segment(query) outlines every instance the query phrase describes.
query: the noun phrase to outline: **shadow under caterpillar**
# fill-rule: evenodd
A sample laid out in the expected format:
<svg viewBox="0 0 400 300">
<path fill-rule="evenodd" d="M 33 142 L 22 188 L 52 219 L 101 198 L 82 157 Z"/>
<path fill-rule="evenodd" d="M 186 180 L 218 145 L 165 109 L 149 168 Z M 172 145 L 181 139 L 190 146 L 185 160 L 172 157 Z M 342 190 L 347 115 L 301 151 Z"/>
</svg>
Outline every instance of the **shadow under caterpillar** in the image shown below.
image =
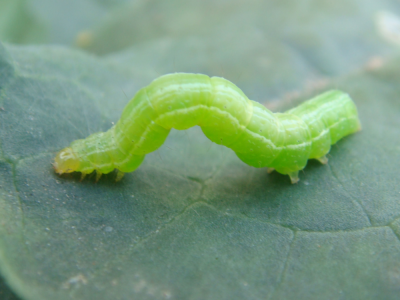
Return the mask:
<svg viewBox="0 0 400 300">
<path fill-rule="evenodd" d="M 325 155 L 330 151 L 330 146 L 340 139 L 361 129 L 356 106 L 348 95 L 338 90 L 332 90 L 315 97 L 284 113 L 273 113 L 259 103 L 248 99 L 238 87 L 226 79 L 198 74 L 177 73 L 160 76 L 149 85 L 141 89 L 126 106 L 119 121 L 106 132 L 95 133 L 84 139 L 76 140 L 57 154 L 53 166 L 58 174 L 68 173 L 76 171 L 82 173 L 82 179 L 91 172 L 96 171 L 96 181 L 103 175 L 117 169 L 117 181 L 121 179 L 126 172 L 131 172 L 138 168 L 144 159 L 145 155 L 159 148 L 164 142 L 172 128 L 183 130 L 198 125 L 209 139 L 218 144 L 231 148 L 243 162 L 254 167 L 268 167 L 270 171 L 275 170 L 280 173 L 289 175 L 292 183 L 298 182 L 298 172 L 306 166 L 308 159 L 316 159 L 324 164 L 328 163 Z"/>
</svg>

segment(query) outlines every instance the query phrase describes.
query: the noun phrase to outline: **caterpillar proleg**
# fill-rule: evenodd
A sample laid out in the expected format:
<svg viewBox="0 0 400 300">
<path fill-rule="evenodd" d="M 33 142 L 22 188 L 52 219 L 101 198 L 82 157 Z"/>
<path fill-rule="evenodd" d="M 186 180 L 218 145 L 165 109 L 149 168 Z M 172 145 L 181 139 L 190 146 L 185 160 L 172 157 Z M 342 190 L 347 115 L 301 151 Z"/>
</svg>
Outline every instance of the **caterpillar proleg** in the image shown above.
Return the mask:
<svg viewBox="0 0 400 300">
<path fill-rule="evenodd" d="M 159 148 L 164 142 L 172 128 L 183 130 L 198 125 L 209 139 L 218 144 L 231 148 L 243 162 L 254 167 L 268 167 L 268 171 L 275 170 L 280 173 L 289 175 L 292 183 L 299 181 L 298 172 L 306 166 L 308 159 L 317 159 L 323 164 L 327 163 L 326 155 L 330 150 L 330 146 L 340 139 L 361 129 L 356 106 L 348 95 L 338 90 L 328 91 L 284 113 L 273 113 L 257 102 L 248 99 L 238 87 L 226 79 L 198 74 L 177 73 L 160 76 L 149 85 L 139 90 L 123 111 L 120 120 L 106 132 L 94 133 L 86 138 L 74 141 L 56 155 L 53 165 L 56 172 L 60 174 L 77 171 L 82 173 L 82 177 L 96 170 L 97 180 L 104 174 L 118 169 L 117 180 L 121 179 L 124 173 L 131 172 L 138 168 L 147 154 Z"/>
</svg>

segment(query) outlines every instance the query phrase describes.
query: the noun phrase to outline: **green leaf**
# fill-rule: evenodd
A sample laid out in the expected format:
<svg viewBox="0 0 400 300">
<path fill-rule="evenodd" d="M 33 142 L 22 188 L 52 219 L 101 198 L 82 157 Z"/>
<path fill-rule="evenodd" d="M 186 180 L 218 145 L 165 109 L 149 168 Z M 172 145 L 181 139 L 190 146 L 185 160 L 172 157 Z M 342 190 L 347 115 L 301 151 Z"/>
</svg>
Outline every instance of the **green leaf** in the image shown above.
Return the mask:
<svg viewBox="0 0 400 300">
<path fill-rule="evenodd" d="M 100 58 L 71 49 L 54 46 L 26 46 L 0 45 L 0 271 L 6 282 L 22 299 L 35 300 L 74 299 L 391 299 L 397 299 L 400 291 L 400 192 L 398 171 L 400 167 L 400 101 L 400 57 L 387 58 L 399 52 L 394 44 L 386 43 L 384 31 L 373 19 L 381 9 L 396 11 L 395 1 L 335 2 L 305 1 L 314 5 L 315 11 L 301 10 L 301 3 L 280 1 L 274 9 L 266 10 L 264 2 L 255 1 L 229 10 L 226 24 L 215 17 L 201 30 L 216 30 L 195 35 L 181 34 L 182 28 L 169 37 L 155 31 L 139 44 L 123 52 Z M 136 91 L 163 73 L 177 70 L 223 75 L 237 83 L 253 99 L 261 102 L 278 96 L 281 101 L 269 105 L 280 109 L 292 107 L 306 98 L 332 87 L 344 90 L 352 96 L 359 109 L 363 130 L 340 141 L 332 147 L 327 166 L 310 161 L 296 185 L 291 185 L 288 177 L 244 165 L 230 150 L 211 143 L 197 127 L 187 131 L 173 131 L 161 149 L 148 155 L 140 168 L 116 183 L 114 174 L 106 175 L 96 184 L 93 176 L 80 183 L 78 174 L 57 176 L 50 165 L 55 153 L 75 139 L 84 138 L 91 133 L 107 130 L 119 117 L 124 106 Z M 248 18 L 268 21 L 259 23 L 262 30 L 242 29 L 232 21 L 243 15 L 247 6 L 250 10 Z M 0 296 L 16 298 L 0 284 Z M 219 6 L 197 2 L 206 11 Z M 187 11 L 177 6 L 180 23 Z M 113 47 L 120 45 L 109 37 L 103 39 Z M 327 83 L 326 76 L 343 75 L 336 80 Z M 304 90 L 301 97 L 293 96 L 293 90 Z M 234 41 L 235 31 L 246 34 Z M 304 83 L 309 79 L 313 80 L 309 90 Z M 207 55 L 210 46 L 216 56 Z M 289 6 L 295 12 L 286 16 Z M 246 74 L 239 77 L 241 68 Z M 224 41 L 225 32 L 231 33 Z"/>
<path fill-rule="evenodd" d="M 16 296 L 12 290 L 6 285 L 3 278 L 0 278 L 0 296 L 2 300 L 21 300 L 20 298 Z"/>
<path fill-rule="evenodd" d="M 56 176 L 50 164 L 55 152 L 73 140 L 110 127 L 127 101 L 121 90 L 132 84 L 129 94 L 140 87 L 137 78 L 95 58 L 61 48 L 44 47 L 21 48 L 8 46 L 1 50 L 2 85 L 1 94 L 1 127 L 2 159 L 0 170 L 1 210 L 0 266 L 3 274 L 11 286 L 26 299 L 67 299 L 72 295 L 79 299 L 141 298 L 224 299 L 260 298 L 283 299 L 303 298 L 312 299 L 347 297 L 351 299 L 396 298 L 399 291 L 400 228 L 398 218 L 400 214 L 398 175 L 400 157 L 398 83 L 400 76 L 397 66 L 400 60 L 393 60 L 377 71 L 358 74 L 338 82 L 334 85 L 351 93 L 359 108 L 364 130 L 341 141 L 332 148 L 329 165 L 322 166 L 310 161 L 298 185 L 291 185 L 287 177 L 277 174 L 267 175 L 265 169 L 255 169 L 241 163 L 230 150 L 212 144 L 196 129 L 185 132 L 174 132 L 160 150 L 147 156 L 145 162 L 136 172 L 129 174 L 120 182 L 114 183 L 115 174 L 109 174 L 95 185 L 94 178 L 79 182 L 78 175 Z"/>
</svg>

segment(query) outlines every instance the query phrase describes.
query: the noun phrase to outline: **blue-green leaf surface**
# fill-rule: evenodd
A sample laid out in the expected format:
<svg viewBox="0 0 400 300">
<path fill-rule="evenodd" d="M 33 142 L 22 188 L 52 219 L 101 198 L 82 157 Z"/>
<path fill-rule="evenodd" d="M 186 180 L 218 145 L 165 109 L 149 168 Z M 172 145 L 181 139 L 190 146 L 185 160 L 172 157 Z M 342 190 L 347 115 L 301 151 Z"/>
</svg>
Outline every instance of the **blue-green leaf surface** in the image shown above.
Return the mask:
<svg viewBox="0 0 400 300">
<path fill-rule="evenodd" d="M 99 57 L 68 47 L 0 44 L 0 272 L 10 290 L 0 281 L 0 297 L 7 299 L 48 300 L 62 299 L 398 299 L 400 292 L 400 198 L 399 178 L 400 160 L 400 77 L 398 47 L 395 42 L 396 31 L 385 23 L 383 11 L 400 12 L 395 1 L 348 1 L 345 9 L 325 1 L 280 2 L 264 13 L 271 18 L 261 18 L 260 2 L 237 2 L 237 7 L 223 11 L 226 23 L 215 18 L 201 28 L 181 28 L 170 20 L 172 30 L 165 34 L 157 29 L 122 47 L 108 36 L 111 51 L 124 48 L 122 52 Z M 291 185 L 288 177 L 247 166 L 238 159 L 231 150 L 212 144 L 197 127 L 187 131 L 173 131 L 161 149 L 149 155 L 138 170 L 115 183 L 115 174 L 108 174 L 95 184 L 93 176 L 80 183 L 78 174 L 59 176 L 54 174 L 51 163 L 56 152 L 74 140 L 109 128 L 118 119 L 123 108 L 136 91 L 164 72 L 173 71 L 203 72 L 212 75 L 223 75 L 237 84 L 252 98 L 278 110 L 287 109 L 328 88 L 338 88 L 348 92 L 357 104 L 363 128 L 361 132 L 347 137 L 332 147 L 327 166 L 310 161 L 296 185 Z M 240 33 L 240 26 L 232 21 L 243 15 L 257 23 L 248 22 L 254 35 L 234 39 L 236 29 Z M 186 7 L 176 6 L 169 14 L 182 10 L 172 19 L 183 26 L 195 10 L 188 3 Z M 137 10 L 154 18 L 147 3 L 136 1 Z M 90 4 L 108 9 L 113 5 L 99 0 Z M 160 10 L 158 1 L 150 1 L 154 11 Z M 123 14 L 125 6 L 115 10 L 112 14 Z M 34 10 L 38 2 L 32 1 L 28 8 Z M 221 47 L 225 36 L 230 47 Z M 143 31 L 148 29 L 143 15 Z M 112 18 L 99 23 L 110 24 Z"/>
</svg>

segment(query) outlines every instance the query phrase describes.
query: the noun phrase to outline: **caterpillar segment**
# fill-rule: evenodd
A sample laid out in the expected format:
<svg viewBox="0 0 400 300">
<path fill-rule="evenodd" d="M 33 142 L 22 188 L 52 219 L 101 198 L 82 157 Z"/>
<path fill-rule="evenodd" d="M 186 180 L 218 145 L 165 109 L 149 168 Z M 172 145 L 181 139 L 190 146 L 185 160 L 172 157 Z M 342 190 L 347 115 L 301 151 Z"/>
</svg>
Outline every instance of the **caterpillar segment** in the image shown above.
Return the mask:
<svg viewBox="0 0 400 300">
<path fill-rule="evenodd" d="M 117 181 L 121 179 L 125 173 L 131 172 L 138 168 L 144 159 L 145 155 L 159 148 L 164 142 L 172 128 L 183 130 L 198 125 L 209 139 L 218 144 L 231 148 L 242 161 L 253 167 L 266 167 L 268 172 L 276 171 L 289 176 L 293 184 L 299 181 L 298 173 L 306 166 L 308 159 L 318 159 L 323 165 L 328 162 L 326 156 L 332 145 L 342 138 L 361 129 L 356 106 L 348 95 L 338 90 L 332 90 L 315 97 L 284 113 L 273 113 L 257 102 L 248 99 L 238 87 L 226 79 L 198 74 L 176 73 L 162 76 L 140 90 L 123 110 L 120 120 L 106 132 L 95 133 L 84 139 L 76 140 L 57 154 L 53 164 L 55 171 L 60 174 L 78 171 L 82 173 L 82 179 L 89 173 L 96 171 L 96 182 L 102 175 L 118 169 Z"/>
</svg>

